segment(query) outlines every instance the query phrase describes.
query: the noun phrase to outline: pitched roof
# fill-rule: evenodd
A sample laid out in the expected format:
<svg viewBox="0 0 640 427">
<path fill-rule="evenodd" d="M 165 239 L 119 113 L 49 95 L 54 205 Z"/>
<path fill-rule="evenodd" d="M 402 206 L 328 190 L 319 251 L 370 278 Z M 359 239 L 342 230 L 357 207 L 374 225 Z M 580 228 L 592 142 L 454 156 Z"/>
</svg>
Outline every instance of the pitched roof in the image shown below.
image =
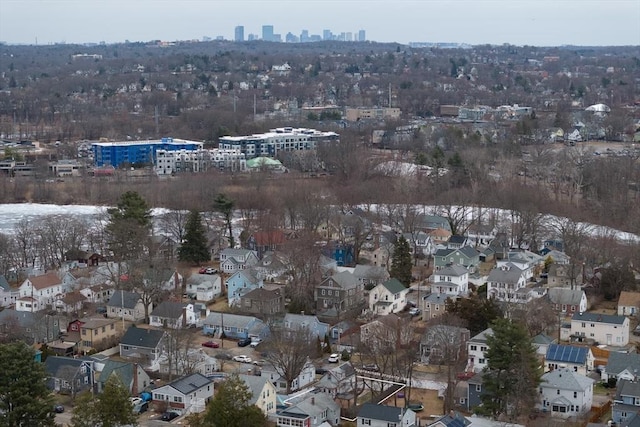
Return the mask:
<svg viewBox="0 0 640 427">
<path fill-rule="evenodd" d="M 200 373 L 194 373 L 178 379 L 167 385 L 177 390 L 181 393 L 185 395 L 192 393 L 205 386 L 214 382 Z"/>
<path fill-rule="evenodd" d="M 0 288 L 5 289 L 3 290 L 8 291 L 10 290 L 10 286 L 4 275 L 1 275 L 0 273 Z"/>
<path fill-rule="evenodd" d="M 399 280 L 395 278 L 392 278 L 381 284 L 391 293 L 394 294 L 407 290 L 407 289 Z"/>
<path fill-rule="evenodd" d="M 82 301 L 86 301 L 88 299 L 78 291 L 74 291 L 72 292 L 67 293 L 63 296 L 62 301 L 66 304 L 75 304 Z"/>
<path fill-rule="evenodd" d="M 573 391 L 583 391 L 593 384 L 595 380 L 573 371 L 573 369 L 562 368 L 560 369 L 554 370 L 543 375 L 541 379 L 543 385 L 547 384 L 547 387 L 558 389 Z"/>
<path fill-rule="evenodd" d="M 43 275 L 37 276 L 29 277 L 29 281 L 30 281 L 34 288 L 39 290 L 48 288 L 49 287 L 61 284 L 62 280 L 58 276 L 55 271 L 51 271 Z"/>
<path fill-rule="evenodd" d="M 585 347 L 580 347 L 568 345 L 550 344 L 547 351 L 546 356 L 546 361 L 563 362 L 577 364 L 586 364 L 589 349 Z"/>
<path fill-rule="evenodd" d="M 216 312 L 211 312 L 207 317 L 204 322 L 205 325 L 211 325 L 215 326 L 224 324 L 225 327 L 238 328 L 243 329 L 248 327 L 251 323 L 256 321 L 261 322 L 257 318 L 253 316 L 249 316 L 226 313 Z"/>
<path fill-rule="evenodd" d="M 88 319 L 82 319 L 83 324 L 82 322 L 81 329 L 94 329 L 111 324 L 118 322 L 118 319 L 96 318 L 92 318 Z"/>
<path fill-rule="evenodd" d="M 111 375 L 114 374 L 118 376 L 124 385 L 128 385 L 132 383 L 133 379 L 133 374 L 134 364 L 130 363 L 116 361 L 111 359 L 107 359 L 101 372 L 99 378 L 99 382 L 104 383 L 108 380 Z"/>
<path fill-rule="evenodd" d="M 148 329 L 144 328 L 138 328 L 134 326 L 131 326 L 120 340 L 120 344 L 123 345 L 133 346 L 147 348 L 156 348 L 166 333 L 161 330 Z"/>
<path fill-rule="evenodd" d="M 59 370 L 69 367 L 75 372 L 86 361 L 81 359 L 77 359 L 69 357 L 53 356 L 48 356 L 45 361 L 45 371 L 51 376 L 56 377 L 59 375 L 67 376 L 69 375 Z"/>
<path fill-rule="evenodd" d="M 627 306 L 640 307 L 640 292 L 621 291 L 618 302 L 618 306 Z"/>
<path fill-rule="evenodd" d="M 606 367 L 606 371 L 608 375 L 616 375 L 626 369 L 630 372 L 640 372 L 640 354 L 632 353 L 610 352 L 608 360 Z"/>
<path fill-rule="evenodd" d="M 130 309 L 134 309 L 140 299 L 140 295 L 136 292 L 122 291 L 116 291 L 112 296 L 107 304 L 109 306 Z"/>
<path fill-rule="evenodd" d="M 432 293 L 422 298 L 426 301 L 433 304 L 445 304 L 447 299 L 451 298 L 451 299 L 455 300 L 456 296 L 445 294 Z"/>
<path fill-rule="evenodd" d="M 343 271 L 332 275 L 330 279 L 334 281 L 341 289 L 346 290 L 356 288 L 358 285 L 358 279 L 351 273 L 347 271 Z"/>
<path fill-rule="evenodd" d="M 575 313 L 572 318 L 572 321 L 581 321 L 599 323 L 619 324 L 621 325 L 628 319 L 624 316 L 610 315 L 588 312 L 584 312 L 582 313 Z"/>
<path fill-rule="evenodd" d="M 264 388 L 264 387 L 269 381 L 266 376 L 261 376 L 241 374 L 239 376 L 251 391 L 252 396 L 248 403 L 251 405 L 255 404 L 260 397 L 260 394 Z"/>
<path fill-rule="evenodd" d="M 620 398 L 623 396 L 627 396 L 640 397 L 640 383 L 636 381 L 631 381 L 623 379 L 618 383 L 616 396 L 616 400 L 621 400 Z"/>
<path fill-rule="evenodd" d="M 375 404 L 371 403 L 364 403 L 358 412 L 358 417 L 362 418 L 385 421 L 390 422 L 398 422 L 400 415 L 402 412 L 402 408 L 384 405 Z"/>
<path fill-rule="evenodd" d="M 462 415 L 456 412 L 452 414 L 448 414 L 438 419 L 430 425 L 443 425 L 447 427 L 464 427 L 470 425 L 472 422 L 467 419 Z"/>
<path fill-rule="evenodd" d="M 463 266 L 456 263 L 451 263 L 453 264 L 448 264 L 436 272 L 439 275 L 443 275 L 457 277 L 462 276 L 468 274 L 468 270 Z"/>
<path fill-rule="evenodd" d="M 584 295 L 584 291 L 578 289 L 556 288 L 552 288 L 548 290 L 547 294 L 550 301 L 555 304 L 574 305 L 579 305 L 583 295 Z"/>
<path fill-rule="evenodd" d="M 495 282 L 511 284 L 517 284 L 522 276 L 523 270 L 514 265 L 506 265 L 503 267 L 499 267 L 492 269 L 487 279 L 488 282 Z"/>
<path fill-rule="evenodd" d="M 247 292 L 241 296 L 242 299 L 246 299 L 261 300 L 265 301 L 280 298 L 282 294 L 281 290 L 277 288 L 276 289 L 256 288 Z"/>
<path fill-rule="evenodd" d="M 284 232 L 280 230 L 273 230 L 271 231 L 259 231 L 253 234 L 253 238 L 255 239 L 256 245 L 261 246 L 279 244 L 283 244 L 286 240 L 286 236 Z"/>
<path fill-rule="evenodd" d="M 159 306 L 155 308 L 151 314 L 153 316 L 172 319 L 178 319 L 183 313 L 183 309 L 186 305 L 184 303 L 171 301 L 163 301 Z"/>
<path fill-rule="evenodd" d="M 493 335 L 493 330 L 490 328 L 486 329 L 470 339 L 469 342 L 477 342 L 486 343 L 487 341 L 487 337 Z"/>
</svg>

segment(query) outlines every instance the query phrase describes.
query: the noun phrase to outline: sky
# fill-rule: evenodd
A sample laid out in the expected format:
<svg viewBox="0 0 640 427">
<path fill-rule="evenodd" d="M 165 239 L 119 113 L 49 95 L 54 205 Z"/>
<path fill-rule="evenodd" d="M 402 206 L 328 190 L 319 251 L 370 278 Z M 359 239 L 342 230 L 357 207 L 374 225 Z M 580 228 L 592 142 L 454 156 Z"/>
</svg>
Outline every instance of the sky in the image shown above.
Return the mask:
<svg viewBox="0 0 640 427">
<path fill-rule="evenodd" d="M 367 40 L 379 42 L 446 42 L 476 44 L 502 44 L 546 46 L 571 45 L 605 46 L 610 45 L 640 45 L 640 0 L 299 0 L 12 0 L 0 0 L 0 41 L 11 44 L 92 43 L 102 42 L 113 43 L 157 40 L 170 41 L 223 37 L 232 40 L 236 25 L 244 25 L 245 38 L 250 33 L 261 35 L 262 25 L 273 25 L 275 33 L 285 36 L 289 32 L 299 36 L 304 28 L 311 34 L 322 34 L 322 29 L 329 29 L 335 34 L 365 30 Z"/>
</svg>

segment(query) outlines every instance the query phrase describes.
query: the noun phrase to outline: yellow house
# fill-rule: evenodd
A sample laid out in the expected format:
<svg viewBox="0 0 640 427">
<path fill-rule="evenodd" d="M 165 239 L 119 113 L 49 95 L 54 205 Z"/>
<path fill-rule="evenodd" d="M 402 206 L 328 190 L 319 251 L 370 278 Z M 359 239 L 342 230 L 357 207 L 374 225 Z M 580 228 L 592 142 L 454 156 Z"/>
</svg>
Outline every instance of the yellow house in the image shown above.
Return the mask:
<svg viewBox="0 0 640 427">
<path fill-rule="evenodd" d="M 250 375 L 245 375 L 243 374 L 239 376 L 245 383 L 252 393 L 252 397 L 249 402 L 250 403 L 260 408 L 265 415 L 275 414 L 276 410 L 276 389 L 273 383 L 265 377 Z"/>
<path fill-rule="evenodd" d="M 99 319 L 93 319 L 81 320 L 82 324 L 80 328 L 80 340 L 79 350 L 85 352 L 104 346 L 104 347 L 115 345 L 117 338 L 122 334 L 118 325 L 119 320 L 117 319 L 97 318 Z"/>
</svg>

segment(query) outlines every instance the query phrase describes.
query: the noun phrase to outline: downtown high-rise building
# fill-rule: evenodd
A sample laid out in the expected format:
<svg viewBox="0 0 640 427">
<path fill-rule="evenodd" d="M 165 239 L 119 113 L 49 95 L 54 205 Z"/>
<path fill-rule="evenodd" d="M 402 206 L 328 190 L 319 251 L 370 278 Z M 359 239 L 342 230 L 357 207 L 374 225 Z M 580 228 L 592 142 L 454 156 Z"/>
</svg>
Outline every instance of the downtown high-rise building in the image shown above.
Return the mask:
<svg viewBox="0 0 640 427">
<path fill-rule="evenodd" d="M 366 35 L 365 30 L 359 30 L 358 33 L 357 37 L 357 41 L 362 42 L 366 41 Z"/>
<path fill-rule="evenodd" d="M 274 29 L 273 25 L 263 25 L 262 28 L 262 37 L 263 41 L 274 41 Z"/>
<path fill-rule="evenodd" d="M 240 42 L 244 41 L 244 26 L 236 26 L 235 28 L 234 35 L 234 39 L 236 42 Z"/>
</svg>

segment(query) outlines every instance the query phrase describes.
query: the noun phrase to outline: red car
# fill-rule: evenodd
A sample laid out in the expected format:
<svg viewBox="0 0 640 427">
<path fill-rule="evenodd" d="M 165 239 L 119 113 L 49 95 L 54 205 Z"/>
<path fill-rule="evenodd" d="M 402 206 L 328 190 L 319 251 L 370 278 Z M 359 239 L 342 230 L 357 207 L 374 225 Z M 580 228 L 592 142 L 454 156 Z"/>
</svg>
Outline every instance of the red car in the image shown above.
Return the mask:
<svg viewBox="0 0 640 427">
<path fill-rule="evenodd" d="M 203 267 L 199 269 L 198 273 L 201 274 L 205 274 L 208 267 Z"/>
<path fill-rule="evenodd" d="M 219 344 L 216 342 L 212 341 L 209 341 L 202 343 L 202 346 L 212 348 L 219 348 Z"/>
</svg>

